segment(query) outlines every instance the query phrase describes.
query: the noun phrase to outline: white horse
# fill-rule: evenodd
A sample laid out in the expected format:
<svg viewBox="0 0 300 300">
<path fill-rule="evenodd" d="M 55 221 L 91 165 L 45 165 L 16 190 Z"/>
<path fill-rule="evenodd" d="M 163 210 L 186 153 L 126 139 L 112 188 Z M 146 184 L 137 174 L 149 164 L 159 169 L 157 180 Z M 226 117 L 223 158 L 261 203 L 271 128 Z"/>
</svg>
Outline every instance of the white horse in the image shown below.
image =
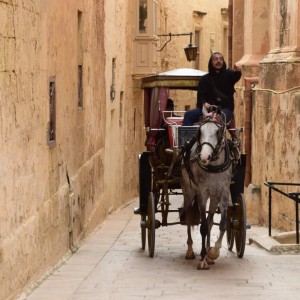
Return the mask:
<svg viewBox="0 0 300 300">
<path fill-rule="evenodd" d="M 227 222 L 227 212 L 228 206 L 232 204 L 230 190 L 230 186 L 232 175 L 232 165 L 226 137 L 226 124 L 219 118 L 218 122 L 212 115 L 206 117 L 199 127 L 199 132 L 196 143 L 192 146 L 191 151 L 186 153 L 183 159 L 181 179 L 181 185 L 184 197 L 184 204 L 183 209 L 186 219 L 188 237 L 187 242 L 188 248 L 186 254 L 186 259 L 194 259 L 193 242 L 191 235 L 191 226 L 201 223 L 200 232 L 202 240 L 201 257 L 197 269 L 209 269 L 208 264 L 214 264 L 214 261 L 219 255 L 223 237 L 226 230 Z M 221 220 L 219 226 L 219 236 L 214 247 L 211 247 L 210 234 L 213 223 L 213 218 L 217 208 L 221 215 Z M 208 199 L 210 199 L 208 212 L 206 212 Z"/>
</svg>

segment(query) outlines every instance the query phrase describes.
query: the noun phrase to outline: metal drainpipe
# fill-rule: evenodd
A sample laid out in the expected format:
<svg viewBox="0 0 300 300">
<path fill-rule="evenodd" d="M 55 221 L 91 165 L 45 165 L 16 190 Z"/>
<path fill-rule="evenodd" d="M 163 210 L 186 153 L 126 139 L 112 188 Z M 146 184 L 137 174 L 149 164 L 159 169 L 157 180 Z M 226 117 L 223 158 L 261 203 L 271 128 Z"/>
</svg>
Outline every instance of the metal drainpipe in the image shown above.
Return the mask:
<svg viewBox="0 0 300 300">
<path fill-rule="evenodd" d="M 259 79 L 258 77 L 246 77 L 244 78 L 245 82 L 245 91 L 244 95 L 245 107 L 245 152 L 247 155 L 246 165 L 245 178 L 245 186 L 247 187 L 249 184 L 251 180 L 251 149 L 252 119 L 252 84 L 254 84 L 258 83 Z"/>
</svg>

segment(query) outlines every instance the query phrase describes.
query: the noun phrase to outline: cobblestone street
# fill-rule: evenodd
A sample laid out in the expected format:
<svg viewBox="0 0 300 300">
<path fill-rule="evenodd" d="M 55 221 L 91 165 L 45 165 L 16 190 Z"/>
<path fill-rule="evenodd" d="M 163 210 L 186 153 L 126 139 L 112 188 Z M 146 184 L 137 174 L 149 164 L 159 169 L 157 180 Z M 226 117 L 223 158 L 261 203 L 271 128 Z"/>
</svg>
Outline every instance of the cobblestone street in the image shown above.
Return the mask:
<svg viewBox="0 0 300 300">
<path fill-rule="evenodd" d="M 54 271 L 26 296 L 22 295 L 18 300 L 101 300 L 166 299 L 171 300 L 194 299 L 276 299 L 296 299 L 300 297 L 299 275 L 300 271 L 300 255 L 275 255 L 253 244 L 249 245 L 248 240 L 257 236 L 267 235 L 267 229 L 253 226 L 247 230 L 247 243 L 244 257 L 240 260 L 234 253 L 226 250 L 226 237 L 224 238 L 220 256 L 214 265 L 208 271 L 200 271 L 196 269 L 199 257 L 193 261 L 185 260 L 186 242 L 186 226 L 179 225 L 157 228 L 156 233 L 156 238 L 154 258 L 148 256 L 147 243 L 145 251 L 141 250 L 140 225 L 140 215 L 133 215 L 133 208 L 138 206 L 138 199 L 109 216 L 101 225 L 80 247 L 77 252 L 73 255 Z M 199 229 L 195 228 L 193 232 L 194 238 L 194 250 L 200 254 Z M 213 236 L 214 241 L 218 231 L 218 227 L 214 225 Z"/>
</svg>

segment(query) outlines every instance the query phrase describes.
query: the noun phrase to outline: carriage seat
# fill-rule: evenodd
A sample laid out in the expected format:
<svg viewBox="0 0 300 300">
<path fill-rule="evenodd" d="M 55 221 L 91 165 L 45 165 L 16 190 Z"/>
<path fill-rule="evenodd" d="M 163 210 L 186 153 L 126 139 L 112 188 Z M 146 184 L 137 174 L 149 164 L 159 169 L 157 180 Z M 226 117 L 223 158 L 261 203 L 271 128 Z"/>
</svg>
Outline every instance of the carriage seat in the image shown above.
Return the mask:
<svg viewBox="0 0 300 300">
<path fill-rule="evenodd" d="M 168 125 L 182 125 L 183 121 L 183 117 L 179 116 L 172 116 L 165 119 L 165 120 Z"/>
<path fill-rule="evenodd" d="M 199 129 L 199 125 L 188 126 L 176 125 L 170 125 L 168 129 L 168 131 L 170 143 L 171 148 L 176 149 L 180 148 L 188 141 L 192 139 L 192 137 L 196 135 Z"/>
<path fill-rule="evenodd" d="M 175 131 L 176 126 L 181 126 L 183 122 L 183 117 L 177 117 L 171 116 L 171 117 L 165 119 L 166 124 L 168 124 L 168 134 L 170 143 L 170 147 L 173 148 L 174 148 L 175 140 L 175 134 L 174 129 Z"/>
</svg>

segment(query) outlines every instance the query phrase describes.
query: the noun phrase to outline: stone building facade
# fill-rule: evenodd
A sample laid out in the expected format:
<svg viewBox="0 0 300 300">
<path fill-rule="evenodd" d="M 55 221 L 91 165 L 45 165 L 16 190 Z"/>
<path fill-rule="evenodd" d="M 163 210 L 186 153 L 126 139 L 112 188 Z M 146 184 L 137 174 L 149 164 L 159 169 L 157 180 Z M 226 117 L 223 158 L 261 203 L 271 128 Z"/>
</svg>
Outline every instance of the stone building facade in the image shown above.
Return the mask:
<svg viewBox="0 0 300 300">
<path fill-rule="evenodd" d="M 50 0 L 0 0 L 0 133 L 2 142 L 0 148 L 1 171 L 0 198 L 0 299 L 11 299 L 41 277 L 67 255 L 76 250 L 81 241 L 104 220 L 106 216 L 138 195 L 138 181 L 137 156 L 144 148 L 145 131 L 143 127 L 143 95 L 140 85 L 142 77 L 161 71 L 189 67 L 207 71 L 207 62 L 211 51 L 222 51 L 229 63 L 237 61 L 243 66 L 243 78 L 237 86 L 236 103 L 237 123 L 243 126 L 250 122 L 245 117 L 246 106 L 252 108 L 250 132 L 245 140 L 247 148 L 250 140 L 250 165 L 246 190 L 247 212 L 252 223 L 266 224 L 267 212 L 267 190 L 263 184 L 265 180 L 280 181 L 299 181 L 299 67 L 299 2 L 291 0 L 251 0 L 247 1 L 231 0 L 210 1 L 202 0 L 181 1 L 177 0 Z M 294 204 L 279 197 L 275 201 L 275 225 L 286 230 L 294 228 Z M 190 42 L 187 36 L 174 37 L 160 52 L 167 38 L 159 35 L 170 33 L 193 33 L 193 43 L 200 47 L 197 62 L 186 62 L 183 49 Z M 195 106 L 195 94 L 183 95 L 175 93 L 171 95 L 179 109 Z M 181 105 L 184 96 L 188 101 Z M 147 8 L 146 16 L 142 8 Z M 251 84 L 258 81 L 254 88 Z"/>
<path fill-rule="evenodd" d="M 233 13 L 232 23 L 233 33 L 232 59 L 242 65 L 243 73 L 243 78 L 237 86 L 236 109 L 237 122 L 246 128 L 244 144 L 247 153 L 248 167 L 246 178 L 246 197 L 248 218 L 250 223 L 255 224 L 268 225 L 269 188 L 263 183 L 267 182 L 298 183 L 298 186 L 274 185 L 286 194 L 300 191 L 300 98 L 300 47 L 299 30 L 300 2 L 292 0 L 262 1 L 255 0 L 245 1 L 234 0 L 229 2 L 229 6 Z M 295 202 L 279 193 L 272 192 L 272 225 L 280 230 L 289 231 L 295 230 Z"/>
<path fill-rule="evenodd" d="M 86 233 L 103 219 L 112 205 L 106 199 L 105 183 L 106 113 L 106 85 L 105 74 L 106 62 L 105 49 L 104 6 L 103 1 L 56 1 L 34 1 L 2 0 L 0 4 L 0 67 L 1 137 L 0 156 L 1 161 L 0 212 L 0 299 L 11 299 L 27 285 L 37 279 L 54 265 L 69 251 L 75 250 L 78 243 Z M 120 197 L 114 207 L 125 203 L 125 198 Z M 132 196 L 136 193 L 131 191 Z"/>
<path fill-rule="evenodd" d="M 143 103 L 140 78 L 167 68 L 191 66 L 181 56 L 176 59 L 174 49 L 172 62 L 167 63 L 167 51 L 160 56 L 157 49 L 160 44 L 157 34 L 171 30 L 181 32 L 186 30 L 194 32 L 197 15 L 192 11 L 200 12 L 200 20 L 208 11 L 203 1 L 191 1 L 188 8 L 179 1 L 133 0 L 124 1 L 84 0 L 33 0 L 29 1 L 15 0 L 0 0 L 0 96 L 1 138 L 0 154 L 1 166 L 0 203 L 0 299 L 11 299 L 36 281 L 79 246 L 81 241 L 110 213 L 119 207 L 126 204 L 138 195 L 138 182 L 137 157 L 139 152 L 144 150 Z M 139 20 L 139 6 L 148 7 L 148 29 L 142 29 Z M 162 31 L 161 15 L 168 22 Z M 181 24 L 171 23 L 174 17 L 182 20 Z M 219 6 L 227 1 L 217 1 Z"/>
</svg>

